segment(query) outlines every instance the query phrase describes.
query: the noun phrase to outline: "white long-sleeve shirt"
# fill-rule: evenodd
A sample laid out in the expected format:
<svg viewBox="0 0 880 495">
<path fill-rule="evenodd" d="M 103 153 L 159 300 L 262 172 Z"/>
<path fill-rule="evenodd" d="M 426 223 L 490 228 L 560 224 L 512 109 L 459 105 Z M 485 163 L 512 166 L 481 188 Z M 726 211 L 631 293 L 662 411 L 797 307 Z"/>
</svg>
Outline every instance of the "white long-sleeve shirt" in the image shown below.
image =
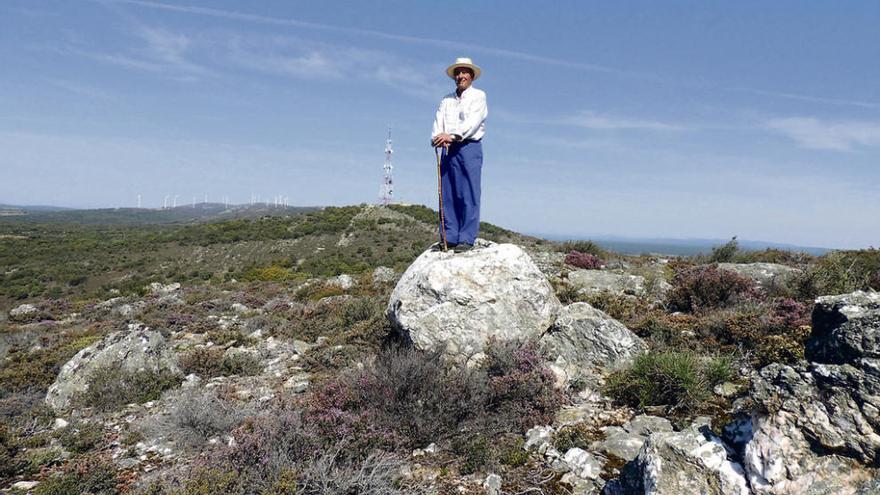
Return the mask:
<svg viewBox="0 0 880 495">
<path fill-rule="evenodd" d="M 485 92 L 473 87 L 468 87 L 459 98 L 456 92 L 446 95 L 441 101 L 434 120 L 432 138 L 442 133 L 459 135 L 464 139 L 481 140 L 485 133 L 485 120 L 488 114 Z"/>
</svg>

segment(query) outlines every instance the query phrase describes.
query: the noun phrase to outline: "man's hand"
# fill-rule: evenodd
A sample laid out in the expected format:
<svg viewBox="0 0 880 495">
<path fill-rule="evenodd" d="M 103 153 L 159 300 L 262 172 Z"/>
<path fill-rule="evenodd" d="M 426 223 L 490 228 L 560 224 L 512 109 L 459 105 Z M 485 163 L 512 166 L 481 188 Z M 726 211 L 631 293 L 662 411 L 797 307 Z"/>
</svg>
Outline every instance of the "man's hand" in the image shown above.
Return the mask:
<svg viewBox="0 0 880 495">
<path fill-rule="evenodd" d="M 432 138 L 432 146 L 436 148 L 437 147 L 448 147 L 453 141 L 453 135 L 445 133 L 442 133 Z"/>
</svg>

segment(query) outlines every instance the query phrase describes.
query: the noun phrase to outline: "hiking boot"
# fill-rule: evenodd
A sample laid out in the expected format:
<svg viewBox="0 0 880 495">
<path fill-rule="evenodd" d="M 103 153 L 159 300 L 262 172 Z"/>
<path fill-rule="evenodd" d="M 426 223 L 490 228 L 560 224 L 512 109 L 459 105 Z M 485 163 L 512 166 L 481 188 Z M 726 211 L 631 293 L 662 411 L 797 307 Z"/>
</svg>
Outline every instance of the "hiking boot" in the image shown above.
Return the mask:
<svg viewBox="0 0 880 495">
<path fill-rule="evenodd" d="M 453 251 L 456 253 L 461 253 L 466 252 L 472 249 L 474 245 L 466 243 L 465 243 L 461 243 L 454 246 Z"/>
<path fill-rule="evenodd" d="M 438 242 L 433 244 L 432 244 L 429 249 L 433 252 L 443 251 L 443 246 L 442 242 Z M 448 250 L 452 250 L 458 245 L 454 244 L 449 244 L 448 242 L 447 246 Z"/>
</svg>

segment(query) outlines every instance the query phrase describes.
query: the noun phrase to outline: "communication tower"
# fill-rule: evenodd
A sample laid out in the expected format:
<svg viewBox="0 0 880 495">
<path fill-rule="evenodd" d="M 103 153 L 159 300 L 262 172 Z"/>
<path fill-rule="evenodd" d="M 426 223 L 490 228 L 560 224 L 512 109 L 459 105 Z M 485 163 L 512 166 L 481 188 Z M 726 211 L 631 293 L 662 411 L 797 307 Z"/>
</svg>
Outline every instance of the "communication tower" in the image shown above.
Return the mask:
<svg viewBox="0 0 880 495">
<path fill-rule="evenodd" d="M 391 134 L 391 129 L 389 126 L 388 131 L 388 135 L 385 148 L 385 160 L 383 168 L 383 183 L 380 187 L 379 200 L 381 205 L 390 205 L 393 201 L 393 181 L 392 172 L 393 168 L 392 163 L 392 156 L 393 152 Z"/>
</svg>

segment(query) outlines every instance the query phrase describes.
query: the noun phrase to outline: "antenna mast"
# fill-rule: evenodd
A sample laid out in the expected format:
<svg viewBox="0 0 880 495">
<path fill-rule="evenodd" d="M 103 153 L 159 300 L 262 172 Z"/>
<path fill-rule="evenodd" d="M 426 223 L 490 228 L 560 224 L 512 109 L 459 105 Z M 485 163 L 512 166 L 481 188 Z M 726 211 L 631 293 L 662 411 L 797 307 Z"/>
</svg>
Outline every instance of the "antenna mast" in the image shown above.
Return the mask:
<svg viewBox="0 0 880 495">
<path fill-rule="evenodd" d="M 383 183 L 380 187 L 380 192 L 379 196 L 380 204 L 385 205 L 390 205 L 393 201 L 393 179 L 392 172 L 393 168 L 392 163 L 392 158 L 393 152 L 391 134 L 391 127 L 389 126 L 385 149 L 385 161 L 383 167 Z"/>
</svg>

